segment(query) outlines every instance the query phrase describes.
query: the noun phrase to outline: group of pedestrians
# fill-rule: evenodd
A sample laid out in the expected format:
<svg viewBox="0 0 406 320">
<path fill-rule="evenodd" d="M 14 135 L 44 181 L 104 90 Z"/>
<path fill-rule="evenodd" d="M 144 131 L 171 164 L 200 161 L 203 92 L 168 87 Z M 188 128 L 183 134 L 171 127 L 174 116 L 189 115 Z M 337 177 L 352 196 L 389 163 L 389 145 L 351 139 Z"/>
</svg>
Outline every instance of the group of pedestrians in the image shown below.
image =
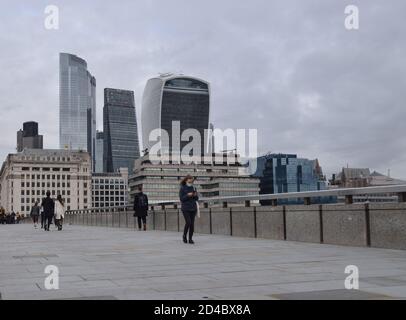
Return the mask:
<svg viewBox="0 0 406 320">
<path fill-rule="evenodd" d="M 0 209 L 0 224 L 18 224 L 22 221 L 23 217 L 19 212 L 15 213 L 14 211 L 10 212 L 6 212 L 4 208 L 2 206 Z"/>
<path fill-rule="evenodd" d="M 40 207 L 37 201 L 31 209 L 30 215 L 33 221 L 35 228 L 38 228 L 39 219 L 41 219 L 41 228 L 46 231 L 50 231 L 50 226 L 54 221 L 56 228 L 57 226 L 58 232 L 62 230 L 65 208 L 63 200 L 60 194 L 55 201 L 51 197 L 49 190 L 46 194 L 46 198 L 42 200 L 41 206 Z"/>
<path fill-rule="evenodd" d="M 191 175 L 187 175 L 181 182 L 179 193 L 179 197 L 181 204 L 181 209 L 185 220 L 185 224 L 182 239 L 184 243 L 194 244 L 193 237 L 195 219 L 199 211 L 198 201 L 199 199 L 197 191 L 194 185 L 194 179 Z M 137 220 L 139 230 L 146 230 L 146 218 L 148 214 L 148 199 L 147 195 L 143 193 L 142 186 L 139 186 L 138 191 L 134 198 L 134 216 Z"/>
<path fill-rule="evenodd" d="M 179 197 L 181 204 L 181 208 L 185 222 L 182 239 L 184 243 L 194 244 L 193 237 L 195 219 L 199 211 L 198 201 L 199 199 L 197 191 L 194 185 L 194 178 L 188 174 L 181 182 L 179 193 Z M 50 225 L 54 222 L 58 230 L 62 230 L 65 211 L 65 204 L 60 194 L 55 201 L 51 197 L 51 193 L 47 190 L 46 197 L 42 201 L 41 205 L 36 201 L 30 212 L 30 214 L 35 228 L 38 228 L 39 220 L 41 221 L 41 227 L 46 231 L 50 231 Z M 134 217 L 136 217 L 139 230 L 147 231 L 147 223 L 146 219 L 148 214 L 148 197 L 143 192 L 142 186 L 140 186 L 134 200 Z M 21 216 L 14 213 L 6 214 L 3 208 L 0 208 L 0 223 L 19 223 Z"/>
</svg>

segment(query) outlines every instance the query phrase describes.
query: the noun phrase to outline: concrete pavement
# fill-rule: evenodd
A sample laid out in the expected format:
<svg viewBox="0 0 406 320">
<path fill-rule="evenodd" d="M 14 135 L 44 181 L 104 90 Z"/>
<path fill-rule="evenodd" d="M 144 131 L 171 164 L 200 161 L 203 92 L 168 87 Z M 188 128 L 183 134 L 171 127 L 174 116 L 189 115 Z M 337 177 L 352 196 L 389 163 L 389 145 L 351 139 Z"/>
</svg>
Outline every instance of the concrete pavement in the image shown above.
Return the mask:
<svg viewBox="0 0 406 320">
<path fill-rule="evenodd" d="M 129 229 L 76 226 L 65 225 L 63 232 L 35 230 L 31 224 L 16 225 L 0 225 L 0 293 L 2 299 L 290 299 L 389 299 L 406 298 L 406 251 L 339 246 L 242 238 L 217 235 L 195 235 L 196 245 L 183 244 L 179 233 L 174 232 L 154 231 L 141 232 Z M 360 273 L 360 290 L 345 290 L 344 281 L 347 276 L 344 272 L 347 265 L 357 265 Z M 47 265 L 56 265 L 60 271 L 59 290 L 45 290 L 44 283 L 46 276 L 44 270 Z"/>
</svg>

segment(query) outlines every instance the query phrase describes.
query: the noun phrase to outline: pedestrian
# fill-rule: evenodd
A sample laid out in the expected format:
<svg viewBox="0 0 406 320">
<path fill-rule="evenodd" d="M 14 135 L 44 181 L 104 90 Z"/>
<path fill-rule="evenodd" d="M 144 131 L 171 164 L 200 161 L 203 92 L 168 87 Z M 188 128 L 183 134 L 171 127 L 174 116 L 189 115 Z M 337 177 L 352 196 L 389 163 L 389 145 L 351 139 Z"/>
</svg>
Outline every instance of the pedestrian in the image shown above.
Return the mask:
<svg viewBox="0 0 406 320">
<path fill-rule="evenodd" d="M 6 224 L 6 216 L 5 211 L 3 207 L 1 207 L 0 210 L 0 224 Z"/>
<path fill-rule="evenodd" d="M 45 231 L 49 231 L 50 224 L 51 224 L 54 213 L 55 204 L 53 200 L 50 196 L 50 192 L 48 190 L 45 197 L 42 203 L 42 206 L 44 210 L 44 229 Z"/>
<path fill-rule="evenodd" d="M 31 208 L 30 215 L 32 219 L 34 224 L 34 228 L 37 229 L 38 224 L 38 220 L 40 213 L 40 208 L 37 201 L 36 201 L 33 207 Z"/>
<path fill-rule="evenodd" d="M 16 219 L 16 224 L 19 224 L 22 217 L 21 216 L 19 212 L 16 213 L 15 221 Z"/>
<path fill-rule="evenodd" d="M 42 205 L 41 205 L 40 209 L 41 213 L 40 212 L 41 218 L 41 229 L 45 228 L 44 227 L 45 222 L 45 218 L 44 209 Z M 43 202 L 45 198 L 42 200 L 42 204 Z"/>
<path fill-rule="evenodd" d="M 15 212 L 13 211 L 12 210 L 10 217 L 10 224 L 15 224 L 16 216 Z"/>
<path fill-rule="evenodd" d="M 59 194 L 55 203 L 55 224 L 57 227 L 59 232 L 60 230 L 61 232 L 64 217 L 65 209 L 63 200 L 60 194 Z"/>
<path fill-rule="evenodd" d="M 135 195 L 134 200 L 134 217 L 137 217 L 138 227 L 140 231 L 142 230 L 142 226 L 141 221 L 143 224 L 143 230 L 146 231 L 146 218 L 148 214 L 148 199 L 147 195 L 143 193 L 143 191 L 142 186 L 138 186 L 138 193 Z"/>
<path fill-rule="evenodd" d="M 193 238 L 194 228 L 194 223 L 198 208 L 197 200 L 199 199 L 197 191 L 193 184 L 194 183 L 194 179 L 191 175 L 187 175 L 181 182 L 181 188 L 180 186 L 179 196 L 181 203 L 181 209 L 185 220 L 185 224 L 183 236 L 183 242 L 186 243 L 194 244 Z M 188 239 L 186 238 L 188 233 Z"/>
<path fill-rule="evenodd" d="M 11 214 L 12 213 L 8 212 L 7 211 L 5 220 L 6 224 L 11 224 Z"/>
</svg>

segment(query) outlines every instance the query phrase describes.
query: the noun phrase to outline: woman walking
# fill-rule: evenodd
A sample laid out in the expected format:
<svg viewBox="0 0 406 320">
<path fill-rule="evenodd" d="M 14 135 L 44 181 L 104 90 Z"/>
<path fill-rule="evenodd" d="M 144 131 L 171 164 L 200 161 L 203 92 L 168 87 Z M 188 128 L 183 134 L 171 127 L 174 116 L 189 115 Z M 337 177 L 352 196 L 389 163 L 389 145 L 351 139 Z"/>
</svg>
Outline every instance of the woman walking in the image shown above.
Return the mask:
<svg viewBox="0 0 406 320">
<path fill-rule="evenodd" d="M 37 201 L 31 209 L 30 215 L 32 219 L 34 224 L 34 228 L 37 229 L 39 214 L 40 216 L 40 208 Z"/>
<path fill-rule="evenodd" d="M 181 209 L 185 220 L 185 224 L 183 236 L 183 242 L 186 243 L 194 244 L 193 238 L 194 228 L 194 223 L 197 212 L 197 206 L 198 196 L 197 191 L 193 184 L 194 180 L 193 176 L 187 175 L 181 182 L 181 188 L 180 186 L 179 196 L 181 203 Z M 188 234 L 188 240 L 186 239 Z"/>
<path fill-rule="evenodd" d="M 58 228 L 58 232 L 62 230 L 62 225 L 64 217 L 65 209 L 63 201 L 61 195 L 58 195 L 55 204 L 55 223 Z"/>
</svg>

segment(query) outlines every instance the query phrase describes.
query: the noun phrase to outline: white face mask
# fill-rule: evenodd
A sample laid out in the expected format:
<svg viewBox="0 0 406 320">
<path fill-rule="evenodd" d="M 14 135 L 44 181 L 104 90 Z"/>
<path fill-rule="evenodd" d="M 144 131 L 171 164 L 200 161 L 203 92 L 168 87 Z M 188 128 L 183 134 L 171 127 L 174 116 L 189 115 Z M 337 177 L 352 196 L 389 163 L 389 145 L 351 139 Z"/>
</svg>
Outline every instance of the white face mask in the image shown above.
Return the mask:
<svg viewBox="0 0 406 320">
<path fill-rule="evenodd" d="M 192 183 L 188 182 L 185 184 L 190 187 L 190 186 L 194 185 Z"/>
</svg>

